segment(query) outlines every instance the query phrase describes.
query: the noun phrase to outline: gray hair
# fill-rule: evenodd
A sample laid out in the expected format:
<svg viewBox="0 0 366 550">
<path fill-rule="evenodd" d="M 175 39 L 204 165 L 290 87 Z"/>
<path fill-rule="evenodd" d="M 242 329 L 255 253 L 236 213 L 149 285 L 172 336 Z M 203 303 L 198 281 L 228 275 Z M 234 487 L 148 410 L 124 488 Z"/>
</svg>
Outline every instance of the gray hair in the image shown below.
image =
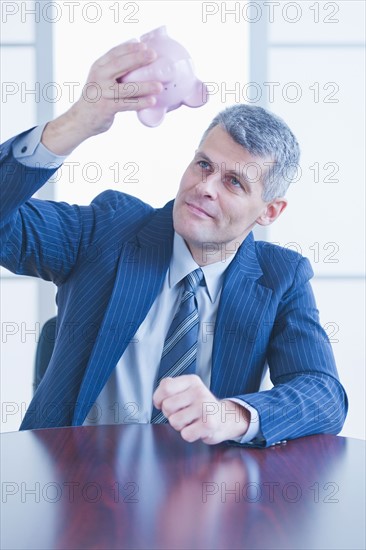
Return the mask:
<svg viewBox="0 0 366 550">
<path fill-rule="evenodd" d="M 300 154 L 300 150 L 297 140 L 285 122 L 277 116 L 262 107 L 239 104 L 227 108 L 217 114 L 202 136 L 200 144 L 204 141 L 210 131 L 217 125 L 221 126 L 232 138 L 236 142 L 246 149 L 251 154 L 260 158 L 271 157 L 271 163 L 263 178 L 263 190 L 262 197 L 264 201 L 268 202 L 285 195 L 287 189 L 297 172 Z"/>
</svg>

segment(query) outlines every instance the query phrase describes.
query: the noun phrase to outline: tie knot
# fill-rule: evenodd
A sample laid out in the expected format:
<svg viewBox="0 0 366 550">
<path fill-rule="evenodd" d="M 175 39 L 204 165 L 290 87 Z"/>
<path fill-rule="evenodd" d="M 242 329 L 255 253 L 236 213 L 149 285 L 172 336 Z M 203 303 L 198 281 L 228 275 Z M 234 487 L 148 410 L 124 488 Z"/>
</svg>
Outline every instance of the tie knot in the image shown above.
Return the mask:
<svg viewBox="0 0 366 550">
<path fill-rule="evenodd" d="M 199 268 L 187 275 L 184 280 L 185 291 L 194 293 L 195 294 L 199 285 L 200 285 L 203 280 L 204 276 L 203 272 L 201 268 Z"/>
</svg>

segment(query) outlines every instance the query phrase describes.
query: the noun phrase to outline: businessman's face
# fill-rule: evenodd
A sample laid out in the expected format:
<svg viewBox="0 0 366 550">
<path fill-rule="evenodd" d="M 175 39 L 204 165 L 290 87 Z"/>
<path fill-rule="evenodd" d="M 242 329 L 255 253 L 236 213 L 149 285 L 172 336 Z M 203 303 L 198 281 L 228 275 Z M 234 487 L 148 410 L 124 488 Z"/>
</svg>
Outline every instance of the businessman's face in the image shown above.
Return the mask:
<svg viewBox="0 0 366 550">
<path fill-rule="evenodd" d="M 219 126 L 215 126 L 199 147 L 192 161 L 184 172 L 174 205 L 173 216 L 175 230 L 184 238 L 196 262 L 201 265 L 217 261 L 234 252 L 252 229 L 256 222 L 265 225 L 273 221 L 272 203 L 265 203 L 261 197 L 263 189 L 263 176 L 268 169 L 268 163 L 272 159 L 264 159 L 254 156 L 233 140 L 227 132 Z"/>
</svg>

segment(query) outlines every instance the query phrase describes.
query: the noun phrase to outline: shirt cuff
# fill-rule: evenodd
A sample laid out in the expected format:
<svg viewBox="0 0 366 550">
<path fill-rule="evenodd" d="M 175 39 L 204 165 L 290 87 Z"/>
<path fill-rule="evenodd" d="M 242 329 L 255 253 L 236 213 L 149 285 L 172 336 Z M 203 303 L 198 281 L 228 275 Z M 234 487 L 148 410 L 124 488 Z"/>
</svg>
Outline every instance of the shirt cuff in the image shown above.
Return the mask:
<svg viewBox="0 0 366 550">
<path fill-rule="evenodd" d="M 16 138 L 12 145 L 13 155 L 16 160 L 25 166 L 37 168 L 50 168 L 52 169 L 58 167 L 63 163 L 67 156 L 61 156 L 54 153 L 47 149 L 40 141 L 46 122 L 45 124 L 38 126 L 24 135 Z"/>
<path fill-rule="evenodd" d="M 259 416 L 257 410 L 244 401 L 240 399 L 235 398 L 226 399 L 228 400 L 237 403 L 250 412 L 250 421 L 248 429 L 246 433 L 242 436 L 237 437 L 230 440 L 241 444 L 248 443 L 255 439 L 262 439 L 259 422 Z"/>
</svg>

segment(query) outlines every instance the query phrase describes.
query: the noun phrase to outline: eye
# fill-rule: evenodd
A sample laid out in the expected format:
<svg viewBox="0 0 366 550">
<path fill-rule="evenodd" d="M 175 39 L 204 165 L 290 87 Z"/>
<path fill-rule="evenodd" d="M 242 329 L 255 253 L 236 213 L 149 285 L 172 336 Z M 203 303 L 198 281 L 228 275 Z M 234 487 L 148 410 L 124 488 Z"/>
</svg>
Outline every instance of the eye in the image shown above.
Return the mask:
<svg viewBox="0 0 366 550">
<path fill-rule="evenodd" d="M 197 165 L 201 167 L 204 170 L 209 170 L 211 167 L 209 163 L 210 162 L 208 162 L 204 160 L 201 160 L 197 162 Z"/>
<path fill-rule="evenodd" d="M 240 188 L 244 190 L 240 181 L 235 176 L 231 176 L 229 175 L 224 177 L 224 183 L 228 183 L 231 186 L 235 188 Z"/>
</svg>

